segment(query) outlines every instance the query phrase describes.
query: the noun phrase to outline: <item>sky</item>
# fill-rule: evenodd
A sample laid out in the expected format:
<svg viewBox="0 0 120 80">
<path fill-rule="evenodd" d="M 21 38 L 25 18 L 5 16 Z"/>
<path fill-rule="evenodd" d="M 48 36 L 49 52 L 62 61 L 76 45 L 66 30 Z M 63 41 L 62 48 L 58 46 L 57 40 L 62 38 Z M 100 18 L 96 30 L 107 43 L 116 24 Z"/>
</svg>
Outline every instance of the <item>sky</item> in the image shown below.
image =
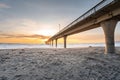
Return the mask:
<svg viewBox="0 0 120 80">
<path fill-rule="evenodd" d="M 88 10 L 94 6 L 102 0 L 0 0 L 0 43 L 26 43 L 39 44 L 43 43 L 49 38 L 55 34 L 59 31 L 59 24 L 60 26 L 60 30 L 66 26 L 71 22 L 80 16 Z M 97 28 L 92 30 L 69 36 L 67 40 L 71 43 L 83 43 L 100 42 L 104 42 L 104 34 L 102 28 Z M 115 35 L 115 39 L 116 41 L 120 41 L 120 23 L 118 23 L 116 29 Z M 63 39 L 59 39 L 59 43 L 63 43 Z"/>
</svg>

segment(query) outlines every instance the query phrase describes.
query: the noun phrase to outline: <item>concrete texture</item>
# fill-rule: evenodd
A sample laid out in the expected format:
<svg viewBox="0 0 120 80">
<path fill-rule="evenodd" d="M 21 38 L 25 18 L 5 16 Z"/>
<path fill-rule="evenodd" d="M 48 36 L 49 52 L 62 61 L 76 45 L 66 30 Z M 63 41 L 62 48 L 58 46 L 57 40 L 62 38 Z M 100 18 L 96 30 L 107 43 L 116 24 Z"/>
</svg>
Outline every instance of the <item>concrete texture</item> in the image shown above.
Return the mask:
<svg viewBox="0 0 120 80">
<path fill-rule="evenodd" d="M 66 48 L 66 44 L 67 36 L 64 36 L 64 48 Z"/>
<path fill-rule="evenodd" d="M 108 20 L 101 23 L 101 25 L 104 31 L 105 37 L 106 46 L 105 51 L 106 55 L 108 53 L 115 53 L 115 46 L 114 41 L 115 43 L 114 38 L 114 33 L 116 25 L 118 21 L 116 20 L 111 20 L 113 19 L 109 20 Z"/>
</svg>

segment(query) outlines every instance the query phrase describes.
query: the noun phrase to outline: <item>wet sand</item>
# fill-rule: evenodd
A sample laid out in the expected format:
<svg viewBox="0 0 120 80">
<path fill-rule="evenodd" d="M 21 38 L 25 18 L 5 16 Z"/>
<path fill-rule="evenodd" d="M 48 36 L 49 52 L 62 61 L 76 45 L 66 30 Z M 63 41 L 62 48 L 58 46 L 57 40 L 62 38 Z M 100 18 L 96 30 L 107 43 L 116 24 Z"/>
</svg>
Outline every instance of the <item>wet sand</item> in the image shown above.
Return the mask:
<svg viewBox="0 0 120 80">
<path fill-rule="evenodd" d="M 109 54 L 105 55 L 104 52 L 104 48 L 95 48 L 92 47 L 88 48 L 78 48 L 60 49 L 18 49 L 12 49 L 0 50 L 0 80 L 120 80 L 120 48 L 116 48 L 116 54 Z"/>
</svg>

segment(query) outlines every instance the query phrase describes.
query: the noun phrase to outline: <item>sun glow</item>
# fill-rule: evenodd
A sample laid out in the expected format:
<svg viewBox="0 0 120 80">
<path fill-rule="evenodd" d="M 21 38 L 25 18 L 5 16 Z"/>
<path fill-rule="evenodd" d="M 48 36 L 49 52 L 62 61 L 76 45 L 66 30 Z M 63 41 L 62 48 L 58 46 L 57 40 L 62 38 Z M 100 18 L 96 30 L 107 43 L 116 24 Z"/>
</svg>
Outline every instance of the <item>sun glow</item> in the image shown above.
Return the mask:
<svg viewBox="0 0 120 80">
<path fill-rule="evenodd" d="M 44 30 L 40 30 L 35 33 L 37 34 L 47 36 L 51 36 L 55 34 L 57 32 L 55 30 L 51 29 L 42 29 Z"/>
</svg>

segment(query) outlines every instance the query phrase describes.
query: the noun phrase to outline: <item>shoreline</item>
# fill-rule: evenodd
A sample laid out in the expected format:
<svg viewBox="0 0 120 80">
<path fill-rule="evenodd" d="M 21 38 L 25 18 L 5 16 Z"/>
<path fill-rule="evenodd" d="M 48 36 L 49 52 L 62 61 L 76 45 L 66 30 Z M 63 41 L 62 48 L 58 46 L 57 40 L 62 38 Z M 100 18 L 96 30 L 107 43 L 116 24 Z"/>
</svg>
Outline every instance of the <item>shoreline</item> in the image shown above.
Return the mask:
<svg viewBox="0 0 120 80">
<path fill-rule="evenodd" d="M 56 48 L 54 43 L 53 47 L 52 45 L 48 45 L 42 44 L 43 45 L 39 44 L 0 44 L 0 49 L 17 49 L 30 48 Z M 86 48 L 91 46 L 94 47 L 105 47 L 105 44 L 103 43 L 82 43 L 78 44 L 74 43 L 76 44 L 67 44 L 67 48 Z M 64 48 L 64 45 L 62 44 L 58 44 L 57 48 Z M 116 47 L 120 47 L 120 42 L 117 42 L 115 45 Z"/>
<path fill-rule="evenodd" d="M 29 49 L 31 48 L 23 49 L 0 49 L 0 80 L 92 80 L 111 80 L 111 79 L 115 80 L 119 80 L 120 78 L 120 55 L 120 47 L 118 47 L 116 48 L 117 52 L 117 54 L 109 54 L 105 55 L 104 52 L 104 47 L 90 47 L 86 48 L 66 48 L 68 49 L 58 48 L 37 48 Z"/>
<path fill-rule="evenodd" d="M 51 48 L 13 48 L 13 49 L 0 49 L 0 51 L 13 50 L 14 51 L 14 50 L 47 50 L 48 49 L 50 50 L 51 49 L 51 50 L 54 50 L 55 49 L 55 50 L 61 50 L 62 49 L 62 50 L 78 49 L 78 50 L 82 50 L 83 49 L 84 50 L 84 49 L 88 49 L 88 52 L 90 49 L 94 51 L 94 49 L 102 50 L 102 52 L 101 53 L 104 53 L 104 51 L 103 50 L 105 50 L 105 47 L 101 47 L 101 46 L 100 47 L 92 47 L 92 46 L 88 46 L 88 47 L 75 47 L 75 48 L 54 48 L 54 47 L 51 47 Z M 117 53 L 117 54 L 120 54 L 119 52 L 120 52 L 120 47 L 115 47 L 116 53 L 115 54 Z M 113 54 L 114 54 L 114 53 Z"/>
</svg>

